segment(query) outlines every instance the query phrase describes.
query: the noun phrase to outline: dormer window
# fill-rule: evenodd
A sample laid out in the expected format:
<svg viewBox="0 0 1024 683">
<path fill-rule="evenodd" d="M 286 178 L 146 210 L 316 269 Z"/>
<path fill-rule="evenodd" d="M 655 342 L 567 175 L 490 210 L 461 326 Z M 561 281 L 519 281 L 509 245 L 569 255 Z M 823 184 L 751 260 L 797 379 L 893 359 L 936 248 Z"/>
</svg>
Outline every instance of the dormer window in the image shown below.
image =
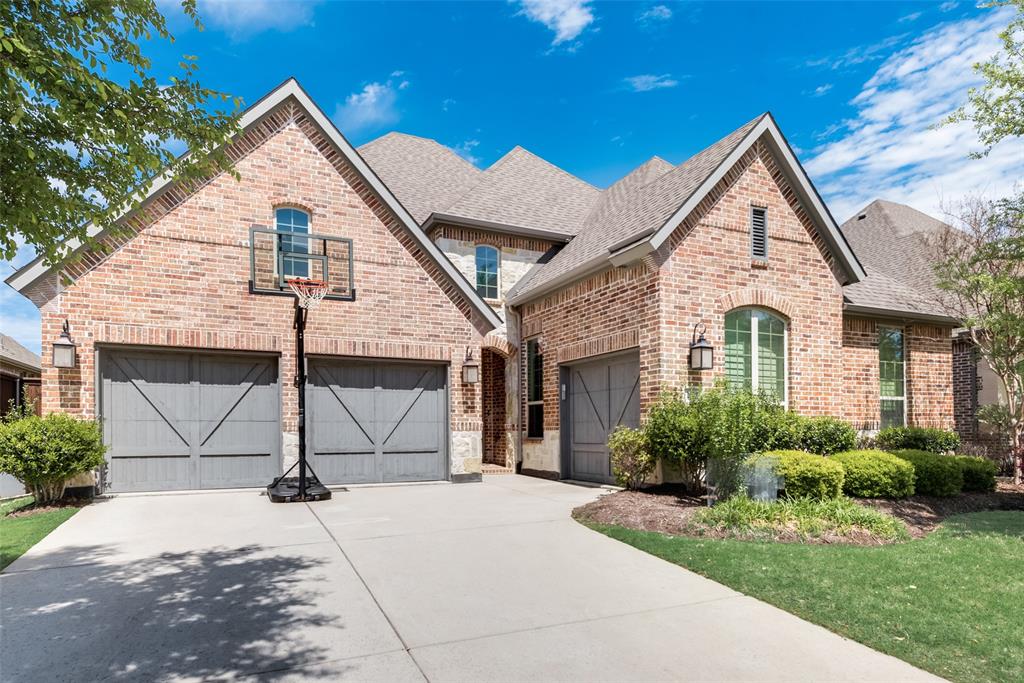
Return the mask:
<svg viewBox="0 0 1024 683">
<path fill-rule="evenodd" d="M 751 212 L 751 255 L 753 259 L 763 261 L 767 260 L 768 246 L 766 208 L 760 207 L 752 207 Z"/>
<path fill-rule="evenodd" d="M 480 296 L 486 299 L 495 300 L 499 299 L 499 273 L 500 259 L 498 249 L 488 245 L 477 245 L 475 253 L 476 289 Z"/>
</svg>

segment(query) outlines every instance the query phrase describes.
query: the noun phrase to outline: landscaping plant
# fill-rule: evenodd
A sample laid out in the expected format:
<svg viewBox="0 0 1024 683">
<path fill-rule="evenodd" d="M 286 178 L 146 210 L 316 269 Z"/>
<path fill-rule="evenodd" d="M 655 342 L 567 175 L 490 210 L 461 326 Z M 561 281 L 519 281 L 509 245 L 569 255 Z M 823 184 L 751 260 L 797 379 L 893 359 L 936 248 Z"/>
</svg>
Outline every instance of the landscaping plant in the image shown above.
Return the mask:
<svg viewBox="0 0 1024 683">
<path fill-rule="evenodd" d="M 828 416 L 804 418 L 799 443 L 800 450 L 821 455 L 829 455 L 854 449 L 856 445 L 856 432 L 851 425 L 839 419 Z"/>
<path fill-rule="evenodd" d="M 966 456 L 957 456 L 952 459 L 959 465 L 963 479 L 963 492 L 991 492 L 996 490 L 996 481 L 997 467 L 995 463 L 985 458 Z"/>
<path fill-rule="evenodd" d="M 913 427 L 890 427 L 880 431 L 875 440 L 878 448 L 891 451 L 902 450 L 912 450 L 925 451 L 933 453 L 953 453 L 961 447 L 961 440 L 957 432 L 935 428 Z"/>
<path fill-rule="evenodd" d="M 835 499 L 842 495 L 845 472 L 841 464 L 825 457 L 802 451 L 773 451 L 757 457 L 771 460 L 776 474 L 782 478 L 783 489 L 787 498 L 809 498 L 817 500 Z"/>
<path fill-rule="evenodd" d="M 34 497 L 37 504 L 44 505 L 60 499 L 63 495 L 67 479 L 103 465 L 105 448 L 102 442 L 99 426 L 96 422 L 78 419 L 62 413 L 52 413 L 44 417 L 32 415 L 0 423 L 0 472 L 7 473 L 19 480 Z"/>
<path fill-rule="evenodd" d="M 842 465 L 845 473 L 843 487 L 844 493 L 850 496 L 868 498 L 900 498 L 914 495 L 914 468 L 912 464 L 890 453 L 877 450 L 845 451 L 829 457 Z"/>
<path fill-rule="evenodd" d="M 642 430 L 625 427 L 620 425 L 612 434 L 608 440 L 612 470 L 616 480 L 620 485 L 631 490 L 639 489 L 653 472 L 656 464 L 655 459 L 651 456 L 646 433 Z"/>
<path fill-rule="evenodd" d="M 942 455 L 920 450 L 897 450 L 893 454 L 911 463 L 914 468 L 914 491 L 918 494 L 945 497 L 955 496 L 961 493 L 964 483 L 963 473 L 960 465 L 954 457 Z"/>
</svg>

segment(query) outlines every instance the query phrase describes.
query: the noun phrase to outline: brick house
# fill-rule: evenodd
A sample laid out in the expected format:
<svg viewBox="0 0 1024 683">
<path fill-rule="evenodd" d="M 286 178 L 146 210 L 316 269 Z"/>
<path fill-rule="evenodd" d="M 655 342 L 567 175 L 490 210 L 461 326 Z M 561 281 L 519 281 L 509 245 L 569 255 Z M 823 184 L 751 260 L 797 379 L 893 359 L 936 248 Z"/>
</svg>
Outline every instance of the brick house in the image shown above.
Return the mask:
<svg viewBox="0 0 1024 683">
<path fill-rule="evenodd" d="M 886 422 L 951 425 L 951 322 L 900 310 L 854 305 L 847 292 L 886 286 L 861 265 L 769 114 L 761 115 L 676 167 L 656 156 L 602 191 L 518 147 L 483 171 L 432 140 L 391 133 L 355 150 L 293 79 L 252 106 L 242 117 L 242 132 L 228 149 L 242 180 L 223 174 L 186 188 L 160 178 L 146 200 L 146 211 L 122 217 L 127 232 L 95 236 L 109 245 L 105 253 L 86 251 L 60 274 L 31 262 L 7 280 L 41 309 L 44 347 L 55 341 L 66 319 L 78 348 L 75 368 L 56 368 L 44 358 L 43 408 L 102 418 L 109 454 L 101 485 L 111 491 L 263 486 L 296 456 L 296 394 L 291 297 L 282 295 L 287 277 L 327 279 L 332 293 L 309 317 L 307 419 L 311 463 L 326 483 L 478 479 L 485 464 L 551 477 L 609 481 L 606 437 L 616 424 L 637 424 L 660 391 L 716 381 L 771 391 L 796 412 L 837 415 L 867 428 Z M 698 322 L 716 351 L 713 370 L 689 370 L 688 349 Z"/>
</svg>

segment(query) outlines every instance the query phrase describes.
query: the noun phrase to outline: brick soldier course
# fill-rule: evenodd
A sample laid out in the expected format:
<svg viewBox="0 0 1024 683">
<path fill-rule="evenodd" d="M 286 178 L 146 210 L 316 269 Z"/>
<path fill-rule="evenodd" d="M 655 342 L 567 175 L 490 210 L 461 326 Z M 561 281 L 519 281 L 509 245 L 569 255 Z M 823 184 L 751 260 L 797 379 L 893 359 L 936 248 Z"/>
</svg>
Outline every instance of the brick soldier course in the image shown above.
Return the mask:
<svg viewBox="0 0 1024 683">
<path fill-rule="evenodd" d="M 739 308 L 767 309 L 787 324 L 788 407 L 806 415 L 836 415 L 868 429 L 879 423 L 878 320 L 905 328 L 908 422 L 949 428 L 953 423 L 951 322 L 902 310 L 852 314 L 846 289 L 870 280 L 803 174 L 770 117 L 762 116 L 678 167 L 656 158 L 603 192 L 519 149 L 483 172 L 434 142 L 390 134 L 354 152 L 293 80 L 255 104 L 242 135 L 230 149 L 242 180 L 223 174 L 191 187 L 162 186 L 150 201 L 148 214 L 125 218 L 132 232 L 111 242 L 111 253 L 87 252 L 61 276 L 34 262 L 7 280 L 41 308 L 44 350 L 57 338 L 66 319 L 79 348 L 76 368 L 57 370 L 43 353 L 43 410 L 98 417 L 96 349 L 132 347 L 266 353 L 278 357 L 283 466 L 295 457 L 296 399 L 291 298 L 249 292 L 250 227 L 274 227 L 276 208 L 293 206 L 309 214 L 309 232 L 353 240 L 355 301 L 327 301 L 309 316 L 306 353 L 315 356 L 438 362 L 447 367 L 447 476 L 456 480 L 478 478 L 482 461 L 512 465 L 543 476 L 568 477 L 566 433 L 575 418 L 566 413 L 562 367 L 615 352 L 634 353 L 639 360 L 637 390 L 641 416 L 663 390 L 710 384 L 723 375 L 725 314 Z M 527 435 L 527 339 L 539 340 L 543 356 L 543 427 L 539 438 Z M 485 300 L 475 293 L 475 246 L 494 245 L 500 253 L 499 298 Z M 693 326 L 703 320 L 717 356 L 714 371 L 690 371 L 688 353 Z M 751 258 L 750 215 L 753 207 L 767 212 L 768 258 Z M 462 365 L 468 358 L 480 363 L 481 382 L 463 382 Z"/>
</svg>

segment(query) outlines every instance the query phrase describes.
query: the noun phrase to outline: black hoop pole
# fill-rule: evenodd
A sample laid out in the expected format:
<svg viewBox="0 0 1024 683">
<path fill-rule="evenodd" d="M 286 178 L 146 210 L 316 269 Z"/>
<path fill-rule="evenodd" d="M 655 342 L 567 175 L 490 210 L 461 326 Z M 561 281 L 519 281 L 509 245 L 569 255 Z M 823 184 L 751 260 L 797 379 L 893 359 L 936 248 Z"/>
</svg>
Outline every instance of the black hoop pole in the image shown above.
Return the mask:
<svg viewBox="0 0 1024 683">
<path fill-rule="evenodd" d="M 307 493 L 305 402 L 306 375 L 304 345 L 304 334 L 306 321 L 307 309 L 299 305 L 298 299 L 296 302 L 295 328 L 296 332 L 296 378 L 295 382 L 298 392 L 298 410 L 299 492 L 300 500 L 305 500 Z"/>
</svg>

